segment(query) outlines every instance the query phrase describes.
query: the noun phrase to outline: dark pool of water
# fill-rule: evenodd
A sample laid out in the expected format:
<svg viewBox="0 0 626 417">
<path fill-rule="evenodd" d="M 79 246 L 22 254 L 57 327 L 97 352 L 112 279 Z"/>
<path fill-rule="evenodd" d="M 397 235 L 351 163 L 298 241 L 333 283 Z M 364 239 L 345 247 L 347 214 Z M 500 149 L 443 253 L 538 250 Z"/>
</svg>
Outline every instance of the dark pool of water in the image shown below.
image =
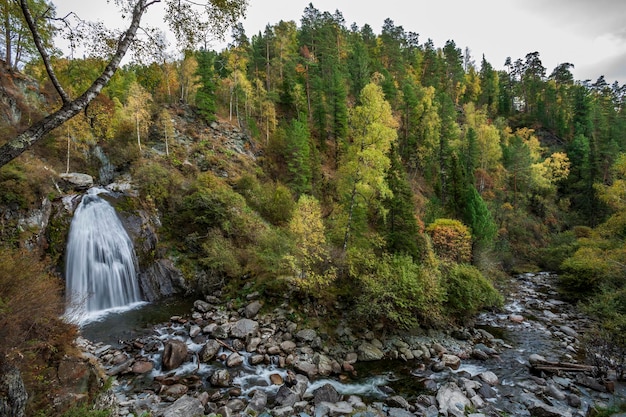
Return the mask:
<svg viewBox="0 0 626 417">
<path fill-rule="evenodd" d="M 123 345 L 122 341 L 128 341 L 146 335 L 153 334 L 153 325 L 166 322 L 174 315 L 182 315 L 191 313 L 193 305 L 194 299 L 173 297 L 158 302 L 146 304 L 138 308 L 132 310 L 116 313 L 111 313 L 96 321 L 83 325 L 80 330 L 82 336 L 93 342 L 101 342 L 120 349 Z"/>
</svg>

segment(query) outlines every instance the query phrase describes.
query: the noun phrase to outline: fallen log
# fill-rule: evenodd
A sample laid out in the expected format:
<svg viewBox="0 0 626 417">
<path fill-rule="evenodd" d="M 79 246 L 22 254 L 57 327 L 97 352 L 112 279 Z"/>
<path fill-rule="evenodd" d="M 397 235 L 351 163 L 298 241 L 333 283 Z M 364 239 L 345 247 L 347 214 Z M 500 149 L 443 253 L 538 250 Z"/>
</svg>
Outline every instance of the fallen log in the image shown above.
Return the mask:
<svg viewBox="0 0 626 417">
<path fill-rule="evenodd" d="M 588 372 L 590 373 L 595 371 L 595 367 L 591 366 L 587 366 L 581 365 L 571 366 L 575 364 L 563 364 L 559 366 L 551 365 L 534 365 L 532 368 L 539 371 L 543 371 L 552 373 L 567 372 Z"/>
<path fill-rule="evenodd" d="M 592 373 L 596 373 L 597 369 L 595 366 L 574 363 L 564 362 L 553 362 L 543 360 L 545 361 L 537 361 L 531 364 L 531 369 L 536 371 L 540 371 L 557 374 L 563 372 L 573 372 Z"/>
</svg>

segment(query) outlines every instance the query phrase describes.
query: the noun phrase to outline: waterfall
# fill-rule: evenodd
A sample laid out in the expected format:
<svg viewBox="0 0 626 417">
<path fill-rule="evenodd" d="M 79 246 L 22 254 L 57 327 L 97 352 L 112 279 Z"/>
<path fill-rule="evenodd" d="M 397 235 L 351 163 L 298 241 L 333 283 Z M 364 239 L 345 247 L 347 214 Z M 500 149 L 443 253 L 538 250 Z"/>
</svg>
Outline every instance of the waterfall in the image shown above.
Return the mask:
<svg viewBox="0 0 626 417">
<path fill-rule="evenodd" d="M 112 206 L 98 195 L 103 189 L 91 189 L 83 197 L 75 212 L 70 228 L 66 258 L 66 291 L 68 304 L 66 316 L 69 320 L 81 323 L 92 320 L 113 310 L 125 309 L 137 306 L 141 299 L 136 273 L 136 261 L 133 244 Z"/>
</svg>

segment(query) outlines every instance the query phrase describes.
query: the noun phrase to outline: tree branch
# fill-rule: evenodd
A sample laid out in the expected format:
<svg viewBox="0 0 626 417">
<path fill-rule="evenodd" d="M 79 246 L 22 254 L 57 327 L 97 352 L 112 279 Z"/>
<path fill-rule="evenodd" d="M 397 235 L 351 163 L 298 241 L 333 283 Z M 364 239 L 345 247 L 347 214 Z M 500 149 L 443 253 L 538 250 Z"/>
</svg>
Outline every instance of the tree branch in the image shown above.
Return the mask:
<svg viewBox="0 0 626 417">
<path fill-rule="evenodd" d="M 48 75 L 51 81 L 61 98 L 64 105 L 70 101 L 70 98 L 61 85 L 53 69 L 50 61 L 50 57 L 43 44 L 42 40 L 27 3 L 27 0 L 20 0 L 20 6 L 26 22 L 33 37 L 34 42 L 39 53 L 44 63 Z"/>
<path fill-rule="evenodd" d="M 0 168 L 22 153 L 45 135 L 77 114 L 91 102 L 111 79 L 136 36 L 143 14 L 148 6 L 154 4 L 156 0 L 139 0 L 134 7 L 131 24 L 120 39 L 115 53 L 102 73 L 82 95 L 73 101 L 65 100 L 61 108 L 33 125 L 19 135 L 0 147 Z M 20 4 L 30 17 L 29 27 L 34 37 L 38 38 L 37 29 L 32 25 L 32 19 L 25 0 L 20 0 Z M 47 56 L 46 51 L 38 45 L 38 49 L 45 61 Z M 45 65 L 48 69 L 49 62 Z"/>
</svg>

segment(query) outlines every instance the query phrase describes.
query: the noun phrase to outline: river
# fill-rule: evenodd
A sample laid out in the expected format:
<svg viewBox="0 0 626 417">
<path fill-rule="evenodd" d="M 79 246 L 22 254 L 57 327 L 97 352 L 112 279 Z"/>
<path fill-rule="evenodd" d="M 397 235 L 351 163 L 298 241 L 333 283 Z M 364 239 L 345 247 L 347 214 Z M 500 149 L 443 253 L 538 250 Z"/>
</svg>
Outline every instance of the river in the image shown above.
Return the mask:
<svg viewBox="0 0 626 417">
<path fill-rule="evenodd" d="M 142 404 L 151 403 L 147 410 L 157 414 L 185 398 L 210 398 L 204 407 L 207 413 L 229 405 L 234 408 L 234 415 L 252 404 L 255 391 L 262 391 L 267 398 L 265 407 L 277 416 L 285 406 L 281 401 L 282 385 L 271 378 L 295 384 L 293 368 L 301 375 L 307 373 L 306 392 L 300 394 L 301 416 L 317 413 L 311 392 L 326 384 L 332 385 L 344 400 L 358 398 L 371 415 L 430 416 L 438 407 L 440 414 L 445 397 L 439 397 L 443 387 L 456 387 L 469 402 L 466 410 L 497 416 L 530 416 L 534 415 L 585 416 L 594 408 L 614 406 L 626 400 L 626 389 L 621 381 L 612 381 L 612 392 L 583 373 L 533 373 L 529 363 L 530 355 L 541 355 L 547 362 L 582 363 L 585 358 L 582 340 L 590 321 L 571 305 L 560 300 L 554 286 L 556 277 L 551 274 L 522 274 L 514 278 L 502 311 L 481 313 L 476 319 L 475 328 L 466 330 L 465 334 L 486 336 L 479 340 L 458 340 L 451 337 L 452 332 L 432 332 L 404 338 L 407 344 L 415 343 L 414 353 L 421 346 L 428 345 L 432 354 L 442 345 L 448 354 L 458 355 L 462 360 L 459 369 L 439 366 L 441 360 L 435 357 L 410 360 L 387 360 L 398 355 L 392 346 L 398 346 L 397 340 L 380 342 L 386 358 L 378 361 L 355 361 L 352 372 L 346 367 L 322 376 L 322 363 L 334 353 L 347 351 L 316 345 L 316 339 L 305 341 L 282 329 L 288 322 L 266 317 L 243 319 L 236 313 L 231 314 L 218 307 L 214 313 L 199 313 L 188 300 L 174 300 L 110 316 L 104 320 L 86 325 L 81 334 L 92 341 L 107 369 L 114 369 L 118 380 L 116 387 L 124 415 L 138 410 L 133 406 L 140 398 Z M 228 333 L 220 340 L 228 342 L 209 362 L 199 360 L 209 340 L 218 339 L 216 328 L 231 328 L 246 320 L 257 324 L 258 345 L 251 349 L 252 333 L 239 341 Z M 187 358 L 177 369 L 167 372 L 160 370 L 164 347 L 170 337 L 185 342 L 188 350 Z M 152 364 L 149 372 L 140 374 L 131 368 L 132 361 L 146 361 Z M 212 376 L 225 368 L 233 375 L 222 387 Z M 490 354 L 480 359 L 469 353 L 480 345 Z M 317 374 L 300 365 L 306 360 L 315 365 Z M 181 392 L 164 395 L 172 385 L 180 385 Z M 120 355 L 127 359 L 128 368 L 119 369 Z M 487 384 L 485 375 L 490 373 L 497 378 L 496 382 Z M 288 351 L 286 342 L 293 342 L 294 351 Z M 229 362 L 237 354 L 242 358 L 240 362 Z M 243 404 L 239 408 L 232 404 L 236 398 Z M 395 409 L 402 409 L 408 414 L 393 414 Z M 355 413 L 358 406 L 348 404 Z M 450 415 L 465 415 L 449 411 L 445 411 Z M 145 399 L 160 398 L 151 402 Z"/>
</svg>

